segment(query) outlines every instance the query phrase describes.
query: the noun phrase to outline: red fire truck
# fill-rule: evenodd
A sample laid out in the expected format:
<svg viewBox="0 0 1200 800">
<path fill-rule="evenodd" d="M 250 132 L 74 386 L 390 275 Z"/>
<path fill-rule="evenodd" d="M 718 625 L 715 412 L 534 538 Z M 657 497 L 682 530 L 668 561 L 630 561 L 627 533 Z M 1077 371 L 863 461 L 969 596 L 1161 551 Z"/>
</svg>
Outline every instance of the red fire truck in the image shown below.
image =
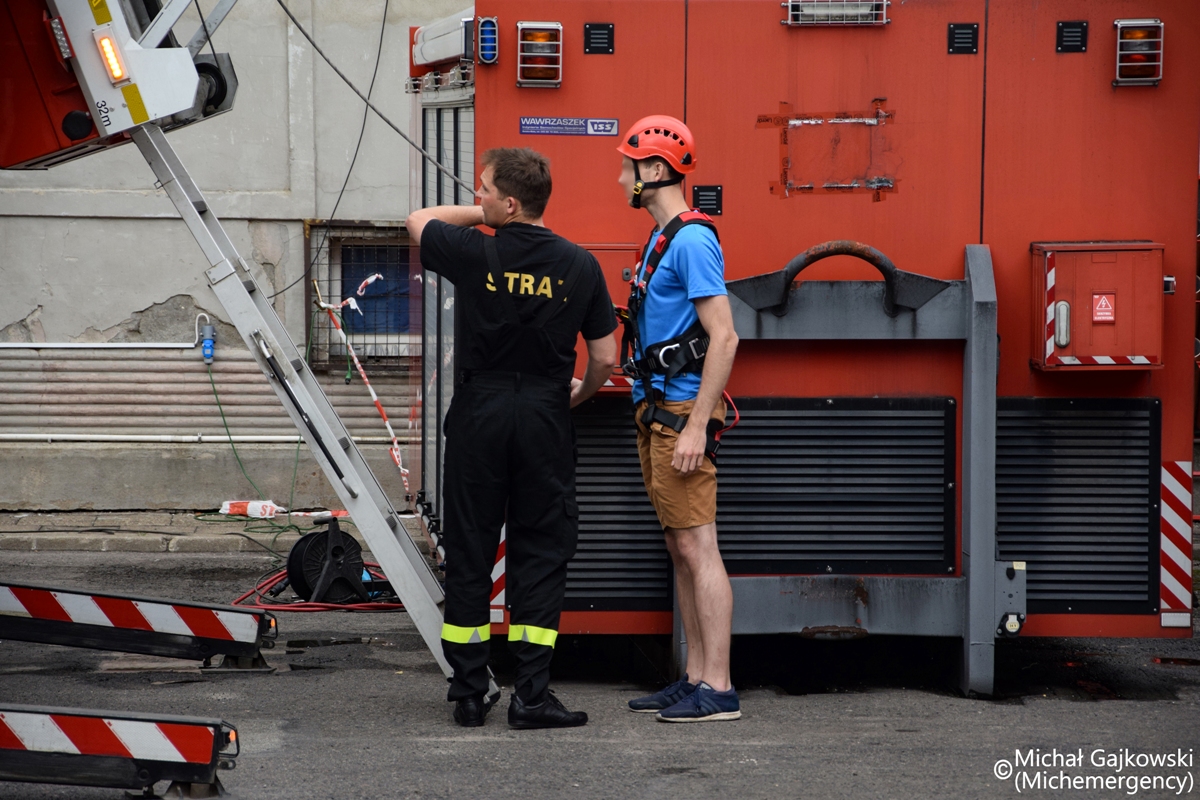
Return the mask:
<svg viewBox="0 0 1200 800">
<path fill-rule="evenodd" d="M 530 145 L 552 158 L 556 185 L 548 225 L 594 252 L 619 299 L 650 220 L 626 207 L 616 181 L 618 136 L 649 112 L 685 119 L 699 141 L 699 164 L 687 187 L 693 204 L 716 219 L 726 256 L 728 288 L 741 344 L 729 387 L 742 417 L 721 447 L 718 527 L 735 594 L 734 633 L 789 633 L 828 638 L 913 634 L 961 640 L 963 690 L 991 694 L 995 640 L 1005 636 L 1189 637 L 1192 630 L 1192 436 L 1196 186 L 1192 181 L 1200 145 L 1200 21 L 1191 0 L 921 0 L 483 0 L 474 8 L 411 32 L 414 138 L 433 157 L 413 156 L 413 206 L 469 202 L 478 154 L 492 146 Z M 162 132 L 229 110 L 238 84 L 227 55 L 199 52 L 234 0 L 221 0 L 185 46 L 170 31 L 189 3 L 175 0 L 141 16 L 109 0 L 32 0 L 3 7 L 4 94 L 23 112 L 0 115 L 0 168 L 39 168 L 133 140 L 206 254 L 209 282 L 392 582 L 438 662 L 441 590 L 287 333 Z M 580 545 L 569 574 L 563 633 L 675 634 L 670 562 L 638 472 L 627 379 L 618 376 L 578 413 Z M 453 286 L 429 275 L 423 293 L 422 515 L 435 532 L 441 503 L 441 421 L 455 386 Z M 503 552 L 495 570 L 493 623 L 505 627 Z"/>
<path fill-rule="evenodd" d="M 1059 2 L 779 0 L 480 0 L 472 10 L 412 31 L 413 132 L 442 165 L 472 183 L 477 156 L 491 146 L 530 146 L 550 156 L 556 182 L 546 224 L 595 254 L 619 303 L 651 220 L 626 206 L 618 185 L 617 137 L 636 119 L 655 112 L 683 118 L 697 137 L 700 156 L 687 188 L 693 205 L 715 218 L 724 248 L 728 286 L 741 343 L 729 387 L 742 418 L 721 445 L 718 529 L 735 596 L 734 633 L 789 633 L 834 638 L 881 634 L 957 637 L 963 641 L 963 690 L 992 692 L 994 641 L 1001 636 L 1190 637 L 1192 630 L 1192 434 L 1196 184 L 1192 180 L 1200 143 L 1200 19 L 1191 0 L 1063 0 Z M 580 546 L 569 572 L 563 633 L 674 633 L 670 561 L 640 481 L 627 380 L 618 377 L 578 413 Z M 453 391 L 453 286 L 427 274 L 424 294 L 423 514 L 436 529 L 440 504 L 441 420 Z M 473 200 L 424 158 L 413 157 L 414 207 Z M 495 573 L 493 623 L 504 629 L 503 552 Z"/>
</svg>

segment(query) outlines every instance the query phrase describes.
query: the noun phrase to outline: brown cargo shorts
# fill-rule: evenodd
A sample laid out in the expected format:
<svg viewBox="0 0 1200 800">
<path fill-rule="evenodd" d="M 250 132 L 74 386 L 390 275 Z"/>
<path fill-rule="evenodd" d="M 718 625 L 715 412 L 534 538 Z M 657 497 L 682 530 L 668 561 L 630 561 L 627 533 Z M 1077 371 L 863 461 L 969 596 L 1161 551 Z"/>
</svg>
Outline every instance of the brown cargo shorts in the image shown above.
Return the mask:
<svg viewBox="0 0 1200 800">
<path fill-rule="evenodd" d="M 664 528 L 683 529 L 716 522 L 717 468 L 709 458 L 702 459 L 700 467 L 689 475 L 683 476 L 671 464 L 679 434 L 671 428 L 655 422 L 648 430 L 640 421 L 647 404 L 644 400 L 635 408 L 635 417 L 638 430 L 638 448 L 644 482 L 650 499 Z M 690 415 L 695 400 L 683 401 L 659 401 L 657 405 L 679 416 Z M 719 401 L 711 417 L 723 421 L 726 413 L 725 401 Z"/>
</svg>

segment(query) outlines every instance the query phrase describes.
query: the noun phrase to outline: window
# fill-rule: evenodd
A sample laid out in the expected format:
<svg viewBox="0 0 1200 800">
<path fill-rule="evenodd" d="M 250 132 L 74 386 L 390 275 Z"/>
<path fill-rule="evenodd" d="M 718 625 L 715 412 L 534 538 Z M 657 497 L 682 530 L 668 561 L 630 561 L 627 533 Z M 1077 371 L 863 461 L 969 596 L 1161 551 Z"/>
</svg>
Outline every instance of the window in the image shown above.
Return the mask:
<svg viewBox="0 0 1200 800">
<path fill-rule="evenodd" d="M 336 304 L 353 297 L 357 310 L 348 305 L 340 308 L 340 317 L 348 340 L 365 367 L 405 370 L 420 357 L 422 290 L 420 265 L 410 258 L 409 242 L 402 228 L 335 223 L 310 225 L 307 240 L 308 263 L 323 302 Z M 337 369 L 346 363 L 347 351 L 327 313 L 319 312 L 309 319 L 310 364 Z M 316 297 L 311 283 L 306 287 L 310 310 Z M 363 286 L 374 275 L 382 276 Z"/>
<path fill-rule="evenodd" d="M 422 146 L 436 157 L 437 161 L 470 186 L 475 186 L 474 165 L 474 110 L 471 105 L 426 107 L 422 109 Z M 426 159 L 421 159 L 422 207 L 456 204 L 470 205 L 474 203 L 473 193 L 465 190 Z"/>
</svg>

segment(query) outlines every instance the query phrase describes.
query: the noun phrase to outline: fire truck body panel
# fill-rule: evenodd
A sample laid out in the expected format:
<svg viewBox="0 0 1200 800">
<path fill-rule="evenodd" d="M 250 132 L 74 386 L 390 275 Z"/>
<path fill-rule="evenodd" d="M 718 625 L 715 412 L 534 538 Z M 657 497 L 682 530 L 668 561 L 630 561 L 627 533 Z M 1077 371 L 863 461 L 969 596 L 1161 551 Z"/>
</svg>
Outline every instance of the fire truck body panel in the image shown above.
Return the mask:
<svg viewBox="0 0 1200 800">
<path fill-rule="evenodd" d="M 1190 177 L 1200 141 L 1200 87 L 1195 80 L 1200 29 L 1186 2 L 991 3 L 981 0 L 866 5 L 879 24 L 780 24 L 834 4 L 706 0 L 615 3 L 486 0 L 476 5 L 476 25 L 493 18 L 498 37 L 495 63 L 474 62 L 475 153 L 497 146 L 531 146 L 551 157 L 556 182 L 547 225 L 597 254 L 616 303 L 627 295 L 627 272 L 651 225 L 647 215 L 624 207 L 613 134 L 648 113 L 684 118 L 699 141 L 698 166 L 686 185 L 688 199 L 715 216 L 731 281 L 775 271 L 811 245 L 840 238 L 864 242 L 887 254 L 900 269 L 963 285 L 965 245 L 989 246 L 996 283 L 1000 350 L 996 411 L 997 543 L 1002 563 L 1028 565 L 1028 617 L 1020 635 L 1190 636 L 1184 593 L 1190 590 L 1191 449 L 1194 307 L 1190 292 L 1156 294 L 1164 275 L 1189 288 L 1195 278 L 1195 188 Z M 719 528 L 739 603 L 734 631 L 837 629 L 966 635 L 948 607 L 965 600 L 964 517 L 964 343 L 906 334 L 888 341 L 867 320 L 820 314 L 825 334 L 790 340 L 744 330 L 728 391 L 748 410 L 724 444 Z M 632 456 L 626 381 L 617 377 L 579 416 L 581 545 L 569 582 L 563 631 L 628 633 L 667 630 L 670 579 Z M 1044 346 L 1047 271 L 1030 250 L 1037 243 L 1083 242 L 1060 247 L 1075 272 L 1067 292 L 1074 344 L 1050 347 L 1058 361 L 1030 363 Z M 1159 20 L 1166 31 L 1158 85 L 1114 86 L 1120 40 L 1115 20 Z M 561 25 L 558 86 L 518 86 L 521 23 Z M 888 595 L 920 619 L 907 627 L 820 604 L 816 595 L 847 580 L 868 592 L 858 611 Z M 828 281 L 877 282 L 878 270 L 849 256 L 816 263 L 796 280 L 812 296 L 841 296 Z M 1156 343 L 1158 353 L 1098 353 L 1099 342 Z M 1093 297 L 1118 307 L 1112 321 L 1092 309 Z M 793 593 L 806 594 L 814 615 L 796 615 Z M 446 65 L 414 65 L 414 76 L 436 72 Z M 758 600 L 778 590 L 774 611 Z"/>
</svg>

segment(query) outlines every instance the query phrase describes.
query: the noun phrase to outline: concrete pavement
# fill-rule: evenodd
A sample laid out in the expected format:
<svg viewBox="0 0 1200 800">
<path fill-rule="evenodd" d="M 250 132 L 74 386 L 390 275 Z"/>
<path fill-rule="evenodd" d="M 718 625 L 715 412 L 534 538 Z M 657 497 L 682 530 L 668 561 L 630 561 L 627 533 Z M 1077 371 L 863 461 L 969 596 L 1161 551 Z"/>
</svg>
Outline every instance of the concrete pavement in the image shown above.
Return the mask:
<svg viewBox="0 0 1200 800">
<path fill-rule="evenodd" d="M 561 637 L 554 662 L 554 685 L 567 706 L 590 712 L 589 726 L 569 731 L 511 732 L 504 723 L 504 706 L 495 710 L 483 728 L 466 730 L 452 724 L 442 676 L 404 613 L 280 613 L 280 645 L 265 655 L 278 672 L 268 676 L 204 676 L 192 663 L 8 641 L 0 642 L 0 699 L 29 703 L 154 711 L 225 718 L 239 727 L 243 748 L 237 769 L 222 776 L 235 798 L 522 798 L 728 798 L 1125 797 L 1127 792 L 1023 790 L 995 777 L 996 763 L 1021 751 L 1189 752 L 1200 738 L 1200 640 L 1012 640 L 999 643 L 999 697 L 990 701 L 961 699 L 951 688 L 945 642 L 877 637 L 854 642 L 814 642 L 787 637 L 745 637 L 734 641 L 734 674 L 746 716 L 739 722 L 669 726 L 623 709 L 627 698 L 657 686 L 656 656 L 666 644 L 651 637 Z M 0 578 L 226 603 L 271 566 L 269 554 L 225 553 L 0 552 Z M 5 800 L 120 800 L 120 791 L 0 783 Z M 498 647 L 494 664 L 507 701 L 512 667 Z M 1139 797 L 1175 796 L 1165 791 L 1142 791 Z M 1104 771 L 1087 766 L 1074 772 L 1093 776 Z"/>
</svg>

